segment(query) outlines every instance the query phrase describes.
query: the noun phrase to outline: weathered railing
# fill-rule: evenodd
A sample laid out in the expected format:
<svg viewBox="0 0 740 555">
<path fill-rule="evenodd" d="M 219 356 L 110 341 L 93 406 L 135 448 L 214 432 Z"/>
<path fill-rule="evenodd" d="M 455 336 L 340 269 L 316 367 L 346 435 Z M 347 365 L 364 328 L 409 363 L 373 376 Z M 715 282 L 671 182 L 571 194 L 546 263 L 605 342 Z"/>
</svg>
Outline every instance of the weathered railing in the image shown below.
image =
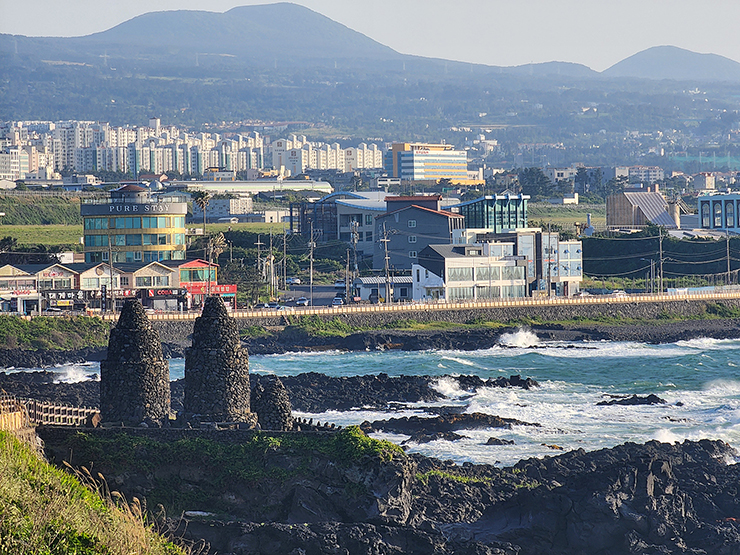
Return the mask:
<svg viewBox="0 0 740 555">
<path fill-rule="evenodd" d="M 231 311 L 230 315 L 235 318 L 254 319 L 269 317 L 278 317 L 292 315 L 315 315 L 403 312 L 423 312 L 495 308 L 540 307 L 569 305 L 573 306 L 641 303 L 661 303 L 681 301 L 704 301 L 740 299 L 740 290 L 729 291 L 665 293 L 661 294 L 600 295 L 578 297 L 554 297 L 481 300 L 458 302 L 411 302 L 380 304 L 369 304 L 315 307 L 284 307 L 279 310 L 269 309 Z M 149 315 L 149 319 L 157 321 L 170 320 L 190 320 L 199 317 L 199 312 L 190 313 L 158 313 Z M 115 319 L 118 315 L 103 315 L 110 319 Z"/>
<path fill-rule="evenodd" d="M 0 395 L 0 430 L 15 430 L 34 425 L 47 424 L 77 426 L 84 426 L 90 417 L 99 413 L 99 409 L 88 407 L 79 407 L 63 404 L 57 404 L 44 402 L 33 399 L 25 399 L 16 397 L 1 390 Z"/>
</svg>

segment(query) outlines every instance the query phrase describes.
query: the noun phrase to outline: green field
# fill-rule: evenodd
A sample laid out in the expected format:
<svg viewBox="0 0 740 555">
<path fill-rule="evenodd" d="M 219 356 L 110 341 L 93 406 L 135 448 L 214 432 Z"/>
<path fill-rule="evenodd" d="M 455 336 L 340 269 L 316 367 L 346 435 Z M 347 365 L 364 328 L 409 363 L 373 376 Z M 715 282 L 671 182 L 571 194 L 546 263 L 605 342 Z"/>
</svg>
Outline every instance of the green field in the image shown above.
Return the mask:
<svg viewBox="0 0 740 555">
<path fill-rule="evenodd" d="M 83 235 L 82 225 L 68 225 L 54 224 L 52 225 L 0 225 L 0 238 L 9 237 L 15 238 L 20 246 L 31 246 L 40 244 L 52 246 L 62 245 L 81 252 L 82 248 L 80 240 Z M 274 234 L 282 234 L 285 224 L 279 223 L 272 224 L 268 223 L 243 223 L 235 224 L 213 223 L 206 226 L 207 232 L 225 232 L 230 228 L 235 231 L 239 230 L 260 233 L 269 233 L 271 228 Z M 189 227 L 202 227 L 202 225 L 192 224 Z"/>
<path fill-rule="evenodd" d="M 530 225 L 536 222 L 561 226 L 564 231 L 573 231 L 576 222 L 586 225 L 587 215 L 591 214 L 592 225 L 597 228 L 603 229 L 606 225 L 606 205 L 554 205 L 547 203 L 528 203 L 528 220 Z"/>
</svg>

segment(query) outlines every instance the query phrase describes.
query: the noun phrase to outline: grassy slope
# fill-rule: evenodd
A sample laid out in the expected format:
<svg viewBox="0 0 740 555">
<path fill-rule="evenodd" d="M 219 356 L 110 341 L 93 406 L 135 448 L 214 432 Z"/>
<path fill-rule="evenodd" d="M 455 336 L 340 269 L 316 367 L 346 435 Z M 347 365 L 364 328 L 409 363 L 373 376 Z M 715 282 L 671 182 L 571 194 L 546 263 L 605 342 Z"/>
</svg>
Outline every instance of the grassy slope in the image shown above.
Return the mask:
<svg viewBox="0 0 740 555">
<path fill-rule="evenodd" d="M 76 478 L 46 463 L 8 432 L 0 432 L 0 508 L 0 554 L 79 555 L 126 555 L 144 553 L 154 555 L 184 555 L 186 551 L 165 540 L 143 522 L 140 505 L 136 500 L 130 505 L 123 503 L 114 504 L 110 497 L 104 498 L 84 485 Z"/>
<path fill-rule="evenodd" d="M 109 324 L 98 318 L 82 316 L 69 318 L 65 317 L 38 317 L 28 320 L 16 316 L 0 315 L 0 348 L 13 349 L 48 349 L 71 350 L 89 347 L 106 346 L 108 340 Z"/>
</svg>

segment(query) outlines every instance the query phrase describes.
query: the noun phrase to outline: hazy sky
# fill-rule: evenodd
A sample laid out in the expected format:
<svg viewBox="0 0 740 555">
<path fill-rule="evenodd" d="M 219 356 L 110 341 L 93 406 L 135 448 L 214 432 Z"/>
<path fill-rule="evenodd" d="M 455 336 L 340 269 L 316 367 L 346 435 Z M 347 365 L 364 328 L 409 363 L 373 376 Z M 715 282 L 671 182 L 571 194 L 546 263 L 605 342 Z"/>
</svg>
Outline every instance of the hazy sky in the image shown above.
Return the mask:
<svg viewBox="0 0 740 555">
<path fill-rule="evenodd" d="M 581 63 L 600 71 L 633 54 L 652 46 L 670 44 L 698 52 L 719 54 L 740 61 L 740 33 L 736 30 L 740 17 L 740 3 L 736 0 L 364 0 L 295 0 L 295 1 L 403 53 L 504 66 L 551 61 L 564 61 Z M 76 36 L 102 31 L 142 13 L 178 9 L 225 11 L 235 6 L 271 3 L 265 0 L 0 0 L 0 32 L 34 36 Z"/>
</svg>

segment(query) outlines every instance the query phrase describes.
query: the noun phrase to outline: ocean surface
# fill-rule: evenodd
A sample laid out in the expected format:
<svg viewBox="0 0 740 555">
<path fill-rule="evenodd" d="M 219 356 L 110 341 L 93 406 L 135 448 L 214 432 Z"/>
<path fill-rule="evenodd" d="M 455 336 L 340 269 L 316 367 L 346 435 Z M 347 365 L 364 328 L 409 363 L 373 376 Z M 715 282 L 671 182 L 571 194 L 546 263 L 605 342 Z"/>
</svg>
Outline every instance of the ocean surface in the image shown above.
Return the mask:
<svg viewBox="0 0 740 555">
<path fill-rule="evenodd" d="M 740 340 L 699 339 L 663 345 L 622 342 L 582 342 L 568 343 L 539 341 L 530 331 L 523 330 L 502 337 L 500 345 L 480 351 L 398 351 L 298 353 L 250 357 L 250 371 L 285 376 L 312 371 L 334 376 L 376 374 L 441 376 L 436 388 L 448 398 L 435 404 L 463 406 L 465 412 L 482 412 L 542 425 L 538 427 L 516 426 L 512 429 L 459 430 L 467 439 L 408 445 L 410 451 L 452 461 L 510 465 L 523 458 L 548 456 L 579 448 L 589 451 L 614 446 L 628 441 L 641 443 L 653 439 L 668 442 L 706 438 L 724 440 L 740 450 Z M 463 391 L 441 375 L 473 374 L 485 379 L 517 374 L 537 380 L 541 386 L 528 391 L 517 388 L 483 388 L 474 393 Z M 359 408 L 350 411 L 315 414 L 295 412 L 299 415 L 342 425 L 358 424 L 363 421 L 424 414 L 429 402 L 391 413 Z M 645 395 L 652 393 L 668 401 L 663 405 L 633 406 L 597 406 L 598 402 L 618 396 Z M 98 363 L 54 367 L 61 381 L 98 379 Z M 184 377 L 184 359 L 170 360 L 171 379 Z M 490 436 L 514 441 L 515 445 L 493 446 L 484 445 Z M 409 438 L 405 435 L 373 434 L 399 443 Z"/>
</svg>

